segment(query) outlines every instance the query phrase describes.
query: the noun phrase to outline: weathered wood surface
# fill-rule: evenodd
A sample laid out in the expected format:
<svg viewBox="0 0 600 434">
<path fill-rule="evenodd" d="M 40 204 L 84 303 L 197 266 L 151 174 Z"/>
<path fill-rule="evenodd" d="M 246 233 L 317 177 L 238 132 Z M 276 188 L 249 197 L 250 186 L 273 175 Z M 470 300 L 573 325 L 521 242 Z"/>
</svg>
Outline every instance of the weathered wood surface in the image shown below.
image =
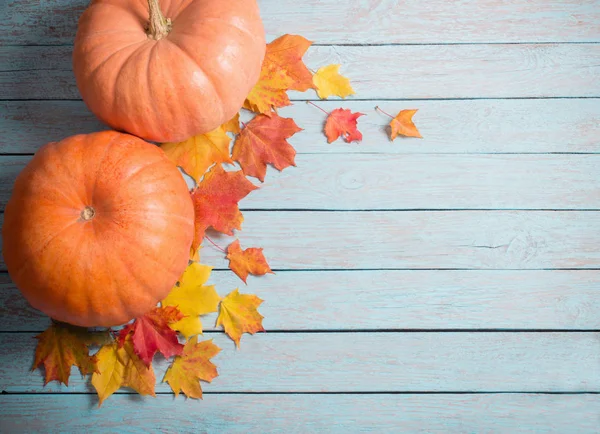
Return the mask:
<svg viewBox="0 0 600 434">
<path fill-rule="evenodd" d="M 232 272 L 214 270 L 209 282 L 216 284 L 218 293 L 225 295 L 236 287 L 243 293 L 254 293 L 266 301 L 259 310 L 265 317 L 263 324 L 267 330 L 323 330 L 432 329 L 525 329 L 600 330 L 600 270 L 559 270 L 523 271 L 435 270 L 330 271 L 284 271 L 258 278 L 249 277 L 247 287 Z M 0 274 L 0 332 L 30 331 L 41 332 L 50 324 L 49 318 L 29 306 L 6 274 Z M 203 317 L 203 329 L 215 330 L 216 313 Z"/>
<path fill-rule="evenodd" d="M 353 98 L 370 99 L 488 98 L 559 97 L 600 97 L 600 44 L 501 44 L 497 45 L 433 45 L 369 46 L 320 46 L 311 48 L 305 57 L 306 64 L 313 69 L 332 63 L 342 63 L 341 72 L 350 78 L 356 94 Z M 71 68 L 71 46 L 7 46 L 0 48 L 0 64 L 5 65 L 0 73 L 0 99 L 80 99 Z M 317 99 L 314 90 L 303 93 L 289 92 L 293 99 Z"/>
<path fill-rule="evenodd" d="M 287 168 L 281 173 L 270 167 L 264 185 L 254 180 L 261 187 L 241 202 L 241 206 L 246 209 L 378 210 L 395 209 L 600 209 L 600 155 L 394 155 L 329 154 L 325 155 L 300 155 L 296 157 L 297 168 Z M 11 194 L 16 177 L 30 160 L 30 156 L 0 156 L 0 210 L 4 209 Z"/>
<path fill-rule="evenodd" d="M 310 0 L 296 3 L 291 7 L 289 2 L 274 0 L 258 0 L 269 40 L 285 33 L 298 33 L 321 44 L 410 43 L 548 42 L 574 42 L 599 41 L 600 3 L 596 0 L 517 0 L 509 2 L 490 0 L 470 0 L 458 2 L 409 0 L 400 2 L 396 0 L 352 0 L 341 3 L 336 0 Z M 0 5 L 0 13 L 5 19 L 0 25 L 0 44 L 72 44 L 78 19 L 88 0 L 4 0 Z"/>
<path fill-rule="evenodd" d="M 304 129 L 291 140 L 299 154 L 310 153 L 360 154 L 477 153 L 600 153 L 600 99 L 535 99 L 521 100 L 391 101 L 322 101 L 317 104 L 329 112 L 341 106 L 367 115 L 359 118 L 359 127 L 364 137 L 361 143 L 348 144 L 341 140 L 328 144 L 324 143 L 323 127 L 325 118 L 322 112 L 300 101 L 278 111 L 281 116 L 293 118 Z M 101 130 L 107 128 L 93 116 L 81 101 L 6 101 L 0 102 L 0 130 L 4 134 L 0 145 L 0 154 L 33 153 L 43 144 L 77 134 Z M 406 108 L 420 108 L 414 118 L 424 138 L 419 140 L 398 138 L 393 143 L 388 140 L 386 129 L 389 117 L 374 111 L 375 105 L 393 113 Z M 243 110 L 243 121 L 252 116 Z"/>
<path fill-rule="evenodd" d="M 313 270 L 318 269 L 535 269 L 561 268 L 586 269 L 600 268 L 600 213 L 571 211 L 448 211 L 431 212 L 415 211 L 334 212 L 246 211 L 242 230 L 238 235 L 242 245 L 263 247 L 273 269 Z M 225 269 L 229 266 L 222 252 L 208 245 L 202 251 L 202 261 L 220 269 Z M 213 239 L 225 247 L 233 238 L 211 233 Z M 5 271 L 3 259 L 0 266 Z"/>
<path fill-rule="evenodd" d="M 127 395 L 113 396 L 98 410 L 95 396 L 56 395 L 51 398 L 37 395 L 27 396 L 0 395 L 0 431 L 10 433 L 53 432 L 69 432 L 172 433 L 188 432 L 201 433 L 255 433 L 276 432 L 294 433 L 319 432 L 435 433 L 494 432 L 527 433 L 570 433 L 587 434 L 596 433 L 600 422 L 600 395 L 498 394 L 434 395 L 251 395 L 207 395 L 202 402 L 162 395 L 143 398 Z"/>
<path fill-rule="evenodd" d="M 234 343 L 222 333 L 205 334 L 223 349 L 213 360 L 218 367 L 220 376 L 211 383 L 202 386 L 205 391 L 222 392 L 408 392 L 425 391 L 584 392 L 600 390 L 600 333 L 582 332 L 515 333 L 497 332 L 464 333 L 460 332 L 368 333 L 263 333 L 244 338 L 240 349 L 236 350 Z M 32 365 L 35 342 L 33 333 L 1 333 L 0 341 L 0 391 L 24 393 L 65 392 L 93 392 L 92 386 L 73 369 L 68 388 L 55 382 L 44 387 L 39 372 L 31 372 L 26 368 Z M 168 365 L 163 359 L 153 363 L 158 381 L 162 379 Z M 156 392 L 171 392 L 167 383 L 158 383 Z"/>
<path fill-rule="evenodd" d="M 301 101 L 318 99 L 313 92 L 291 94 L 295 106 L 282 109 L 280 114 L 295 118 L 304 131 L 291 140 L 298 151 L 298 168 L 269 174 L 263 188 L 241 203 L 245 210 L 244 230 L 238 234 L 243 246 L 262 246 L 277 275 L 251 279 L 247 288 L 230 273 L 222 254 L 209 245 L 202 250 L 202 261 L 217 267 L 211 278 L 222 295 L 237 287 L 263 297 L 266 329 L 280 331 L 244 338 L 240 351 L 223 334 L 214 332 L 214 315 L 205 318 L 206 334 L 225 350 L 215 359 L 221 375 L 205 391 L 235 393 L 207 395 L 202 402 L 173 398 L 161 383 L 157 400 L 117 394 L 98 412 L 92 390 L 74 370 L 70 389 L 53 384 L 43 389 L 39 372 L 29 373 L 36 335 L 48 321 L 27 305 L 5 273 L 0 274 L 0 333 L 0 390 L 12 394 L 0 395 L 0 432 L 64 431 L 182 432 L 359 431 L 400 432 L 597 432 L 600 425 L 600 401 L 597 394 L 530 394 L 526 392 L 600 392 L 600 212 L 599 155 L 524 155 L 538 153 L 600 153 L 600 1 L 596 0 L 467 0 L 459 2 L 406 0 L 309 0 L 302 2 L 259 0 L 269 40 L 284 33 L 299 33 L 320 45 L 310 49 L 305 61 L 312 68 L 338 62 L 358 93 L 348 101 L 319 101 L 326 111 L 342 106 L 368 114 L 359 120 L 365 139 L 361 144 L 326 143 L 322 134 L 324 114 Z M 104 128 L 81 103 L 71 71 L 71 48 L 77 19 L 88 0 L 0 0 L 0 93 L 0 154 L 22 154 L 0 157 L 0 209 L 19 170 L 42 143 Z M 384 131 L 389 118 L 372 109 L 377 105 L 390 112 L 418 107 L 415 119 L 425 139 L 388 141 Z M 512 394 L 363 394 L 359 392 L 525 392 Z M 324 392 L 337 394 L 248 395 L 243 392 Z M 156 371 L 161 379 L 167 364 L 159 360 Z M 232 239 L 213 234 L 223 247 Z M 281 208 L 326 210 L 293 212 Z"/>
</svg>

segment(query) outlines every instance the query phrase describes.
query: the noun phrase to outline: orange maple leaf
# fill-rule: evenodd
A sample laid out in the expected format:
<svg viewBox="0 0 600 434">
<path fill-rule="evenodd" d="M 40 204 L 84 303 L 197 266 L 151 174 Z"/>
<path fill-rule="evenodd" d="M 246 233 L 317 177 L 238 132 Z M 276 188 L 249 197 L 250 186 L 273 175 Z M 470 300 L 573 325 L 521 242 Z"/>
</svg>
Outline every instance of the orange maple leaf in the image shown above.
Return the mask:
<svg viewBox="0 0 600 434">
<path fill-rule="evenodd" d="M 35 358 L 32 370 L 43 364 L 45 369 L 45 385 L 51 381 L 55 380 L 68 386 L 71 369 L 74 365 L 78 367 L 82 375 L 86 375 L 97 371 L 97 361 L 95 356 L 90 356 L 88 348 L 86 344 L 86 330 L 82 329 L 66 324 L 53 322 L 53 324 L 41 334 L 37 336 L 38 342 L 36 349 Z"/>
<path fill-rule="evenodd" d="M 259 331 L 264 331 L 262 324 L 263 316 L 258 313 L 257 308 L 263 301 L 255 295 L 249 294 L 240 294 L 237 288 L 222 300 L 220 306 L 220 310 L 216 325 L 221 325 L 226 333 L 233 339 L 237 347 L 239 346 L 242 333 L 248 333 L 253 334 Z"/>
<path fill-rule="evenodd" d="M 238 161 L 246 175 L 256 177 L 262 182 L 266 174 L 267 163 L 271 164 L 280 171 L 289 166 L 295 166 L 294 160 L 296 153 L 294 149 L 286 140 L 301 130 L 291 118 L 283 118 L 276 114 L 270 116 L 258 115 L 242 129 L 234 144 L 232 156 L 234 160 Z"/>
<path fill-rule="evenodd" d="M 181 355 L 175 358 L 172 364 L 168 369 L 163 380 L 169 384 L 176 396 L 182 391 L 187 397 L 194 398 L 202 398 L 202 389 L 200 385 L 199 380 L 210 382 L 218 375 L 217 368 L 210 360 L 220 352 L 220 349 L 209 340 L 198 343 L 197 336 L 193 336 L 186 344 Z"/>
<path fill-rule="evenodd" d="M 238 207 L 238 202 L 254 190 L 258 188 L 247 179 L 242 171 L 226 172 L 221 165 L 215 165 L 204 177 L 202 181 L 191 194 L 195 209 L 195 238 L 192 248 L 197 249 L 204 237 L 205 231 L 210 227 L 228 235 L 233 235 L 233 229 L 239 230 L 243 221 L 243 216 Z"/>
<path fill-rule="evenodd" d="M 393 119 L 389 122 L 390 130 L 390 138 L 392 141 L 399 135 L 410 137 L 423 138 L 412 120 L 412 118 L 419 109 L 402 110 L 394 117 L 377 106 L 376 109 Z"/>
<path fill-rule="evenodd" d="M 287 106 L 291 104 L 288 96 L 286 92 L 293 83 L 293 80 L 285 71 L 274 66 L 269 66 L 264 63 L 258 81 L 247 97 L 244 103 L 244 108 L 258 113 L 262 113 L 270 116 L 273 108 L 277 108 Z"/>
<path fill-rule="evenodd" d="M 239 113 L 237 113 L 234 117 L 220 127 L 226 132 L 230 132 L 234 134 L 238 134 L 240 131 L 240 126 Z"/>
<path fill-rule="evenodd" d="M 185 317 L 175 306 L 167 306 L 165 307 L 156 307 L 141 317 L 137 318 L 134 322 L 127 325 L 120 331 L 118 340 L 119 346 L 123 346 L 126 338 L 130 333 L 135 354 L 143 361 L 149 367 L 156 352 L 161 352 L 165 358 L 181 354 L 183 349 L 183 345 L 179 343 L 176 332 L 169 326 Z"/>
<path fill-rule="evenodd" d="M 312 42 L 299 35 L 292 35 L 286 34 L 276 39 L 267 45 L 264 62 L 270 66 L 275 65 L 286 72 L 288 76 L 292 78 L 293 82 L 288 88 L 302 92 L 315 87 L 312 78 L 312 74 L 303 62 L 302 58 L 306 51 L 311 46 Z"/>
<path fill-rule="evenodd" d="M 256 276 L 263 275 L 269 273 L 273 273 L 268 264 L 264 256 L 262 248 L 248 248 L 242 251 L 239 240 L 236 240 L 228 246 L 226 258 L 229 260 L 229 266 L 232 271 L 246 283 L 248 274 L 252 274 Z"/>
<path fill-rule="evenodd" d="M 330 144 L 341 136 L 347 142 L 358 141 L 362 141 L 362 134 L 357 128 L 357 121 L 358 117 L 363 116 L 363 113 L 352 113 L 351 110 L 339 108 L 332 111 L 328 117 L 325 126 L 325 133 Z"/>
</svg>

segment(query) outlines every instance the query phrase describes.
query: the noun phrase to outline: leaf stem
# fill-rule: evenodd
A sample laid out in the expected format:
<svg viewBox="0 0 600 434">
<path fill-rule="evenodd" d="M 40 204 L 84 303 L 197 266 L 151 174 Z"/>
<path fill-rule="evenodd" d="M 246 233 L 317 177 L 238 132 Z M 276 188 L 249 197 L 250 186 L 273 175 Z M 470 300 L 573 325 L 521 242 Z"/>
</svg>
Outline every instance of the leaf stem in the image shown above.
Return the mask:
<svg viewBox="0 0 600 434">
<path fill-rule="evenodd" d="M 310 101 L 306 101 L 308 105 L 309 104 L 312 105 L 320 110 L 324 113 L 328 115 L 331 113 L 329 113 L 319 106 Z"/>
<path fill-rule="evenodd" d="M 395 117 L 391 115 L 383 110 L 378 106 L 377 107 L 376 105 L 375 110 L 377 110 L 388 116 L 393 119 Z"/>
<path fill-rule="evenodd" d="M 214 242 L 211 238 L 206 235 L 205 234 L 205 239 L 206 239 L 214 246 L 219 250 L 223 252 L 223 253 L 227 253 L 227 251 L 222 248 Z"/>
</svg>

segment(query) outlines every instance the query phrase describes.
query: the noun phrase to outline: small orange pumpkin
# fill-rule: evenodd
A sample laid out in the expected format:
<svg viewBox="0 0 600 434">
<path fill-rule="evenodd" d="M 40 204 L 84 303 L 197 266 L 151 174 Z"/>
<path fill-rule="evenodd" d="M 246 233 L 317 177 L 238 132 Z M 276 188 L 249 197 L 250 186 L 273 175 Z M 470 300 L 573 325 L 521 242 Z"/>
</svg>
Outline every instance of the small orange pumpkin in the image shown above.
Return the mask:
<svg viewBox="0 0 600 434">
<path fill-rule="evenodd" d="M 258 79 L 266 48 L 264 31 L 256 0 L 162 0 L 160 5 L 158 0 L 94 0 L 80 18 L 73 53 L 73 65 L 78 88 L 89 109 L 100 119 L 112 127 L 157 142 L 179 142 L 197 134 L 205 133 L 228 121 L 239 111 L 246 97 Z"/>
<path fill-rule="evenodd" d="M 79 135 L 48 144 L 41 148 L 17 178 L 12 195 L 6 207 L 4 225 L 2 229 L 4 258 L 11 278 L 31 305 L 57 320 L 80 326 L 110 326 L 124 323 L 147 312 L 166 296 L 186 268 L 194 231 L 194 209 L 186 183 L 177 169 L 159 148 L 133 136 L 111 130 L 87 135 Z"/>
</svg>

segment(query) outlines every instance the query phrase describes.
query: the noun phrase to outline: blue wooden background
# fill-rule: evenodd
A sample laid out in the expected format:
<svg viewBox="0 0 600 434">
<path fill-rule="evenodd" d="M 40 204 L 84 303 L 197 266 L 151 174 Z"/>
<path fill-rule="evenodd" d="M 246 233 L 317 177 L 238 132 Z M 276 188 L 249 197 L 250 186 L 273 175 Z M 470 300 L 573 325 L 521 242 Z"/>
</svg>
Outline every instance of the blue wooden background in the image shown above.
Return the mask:
<svg viewBox="0 0 600 434">
<path fill-rule="evenodd" d="M 269 41 L 283 33 L 297 33 L 315 41 L 305 59 L 310 68 L 338 62 L 357 90 L 354 99 L 319 103 L 327 111 L 341 106 L 368 114 L 359 121 L 365 138 L 361 144 L 327 143 L 322 133 L 323 114 L 303 101 L 317 99 L 315 93 L 293 94 L 294 105 L 281 111 L 305 129 L 290 140 L 298 151 L 297 168 L 269 172 L 264 187 L 243 202 L 246 220 L 239 236 L 243 245 L 263 246 L 276 275 L 251 279 L 246 289 L 267 300 L 262 307 L 267 333 L 244 338 L 240 351 L 221 333 L 209 327 L 205 335 L 224 349 L 215 359 L 221 376 L 205 387 L 204 401 L 175 399 L 164 384 L 157 386 L 158 398 L 142 398 L 122 390 L 97 410 L 95 394 L 74 370 L 71 387 L 43 386 L 40 372 L 29 373 L 36 336 L 49 321 L 26 305 L 4 270 L 0 274 L 0 432 L 420 432 L 525 432 L 600 433 L 600 0 L 404 0 L 260 0 Z M 0 0 L 0 208 L 4 207 L 16 175 L 40 145 L 69 135 L 103 128 L 81 103 L 71 70 L 71 45 L 85 0 Z M 399 139 L 391 144 L 385 134 L 386 117 L 372 110 L 377 105 L 390 112 L 418 107 L 415 120 L 425 139 Z M 241 283 L 227 269 L 222 254 L 209 246 L 203 250 L 203 262 L 217 266 L 211 280 L 224 295 Z M 167 366 L 158 362 L 158 378 Z"/>
</svg>

